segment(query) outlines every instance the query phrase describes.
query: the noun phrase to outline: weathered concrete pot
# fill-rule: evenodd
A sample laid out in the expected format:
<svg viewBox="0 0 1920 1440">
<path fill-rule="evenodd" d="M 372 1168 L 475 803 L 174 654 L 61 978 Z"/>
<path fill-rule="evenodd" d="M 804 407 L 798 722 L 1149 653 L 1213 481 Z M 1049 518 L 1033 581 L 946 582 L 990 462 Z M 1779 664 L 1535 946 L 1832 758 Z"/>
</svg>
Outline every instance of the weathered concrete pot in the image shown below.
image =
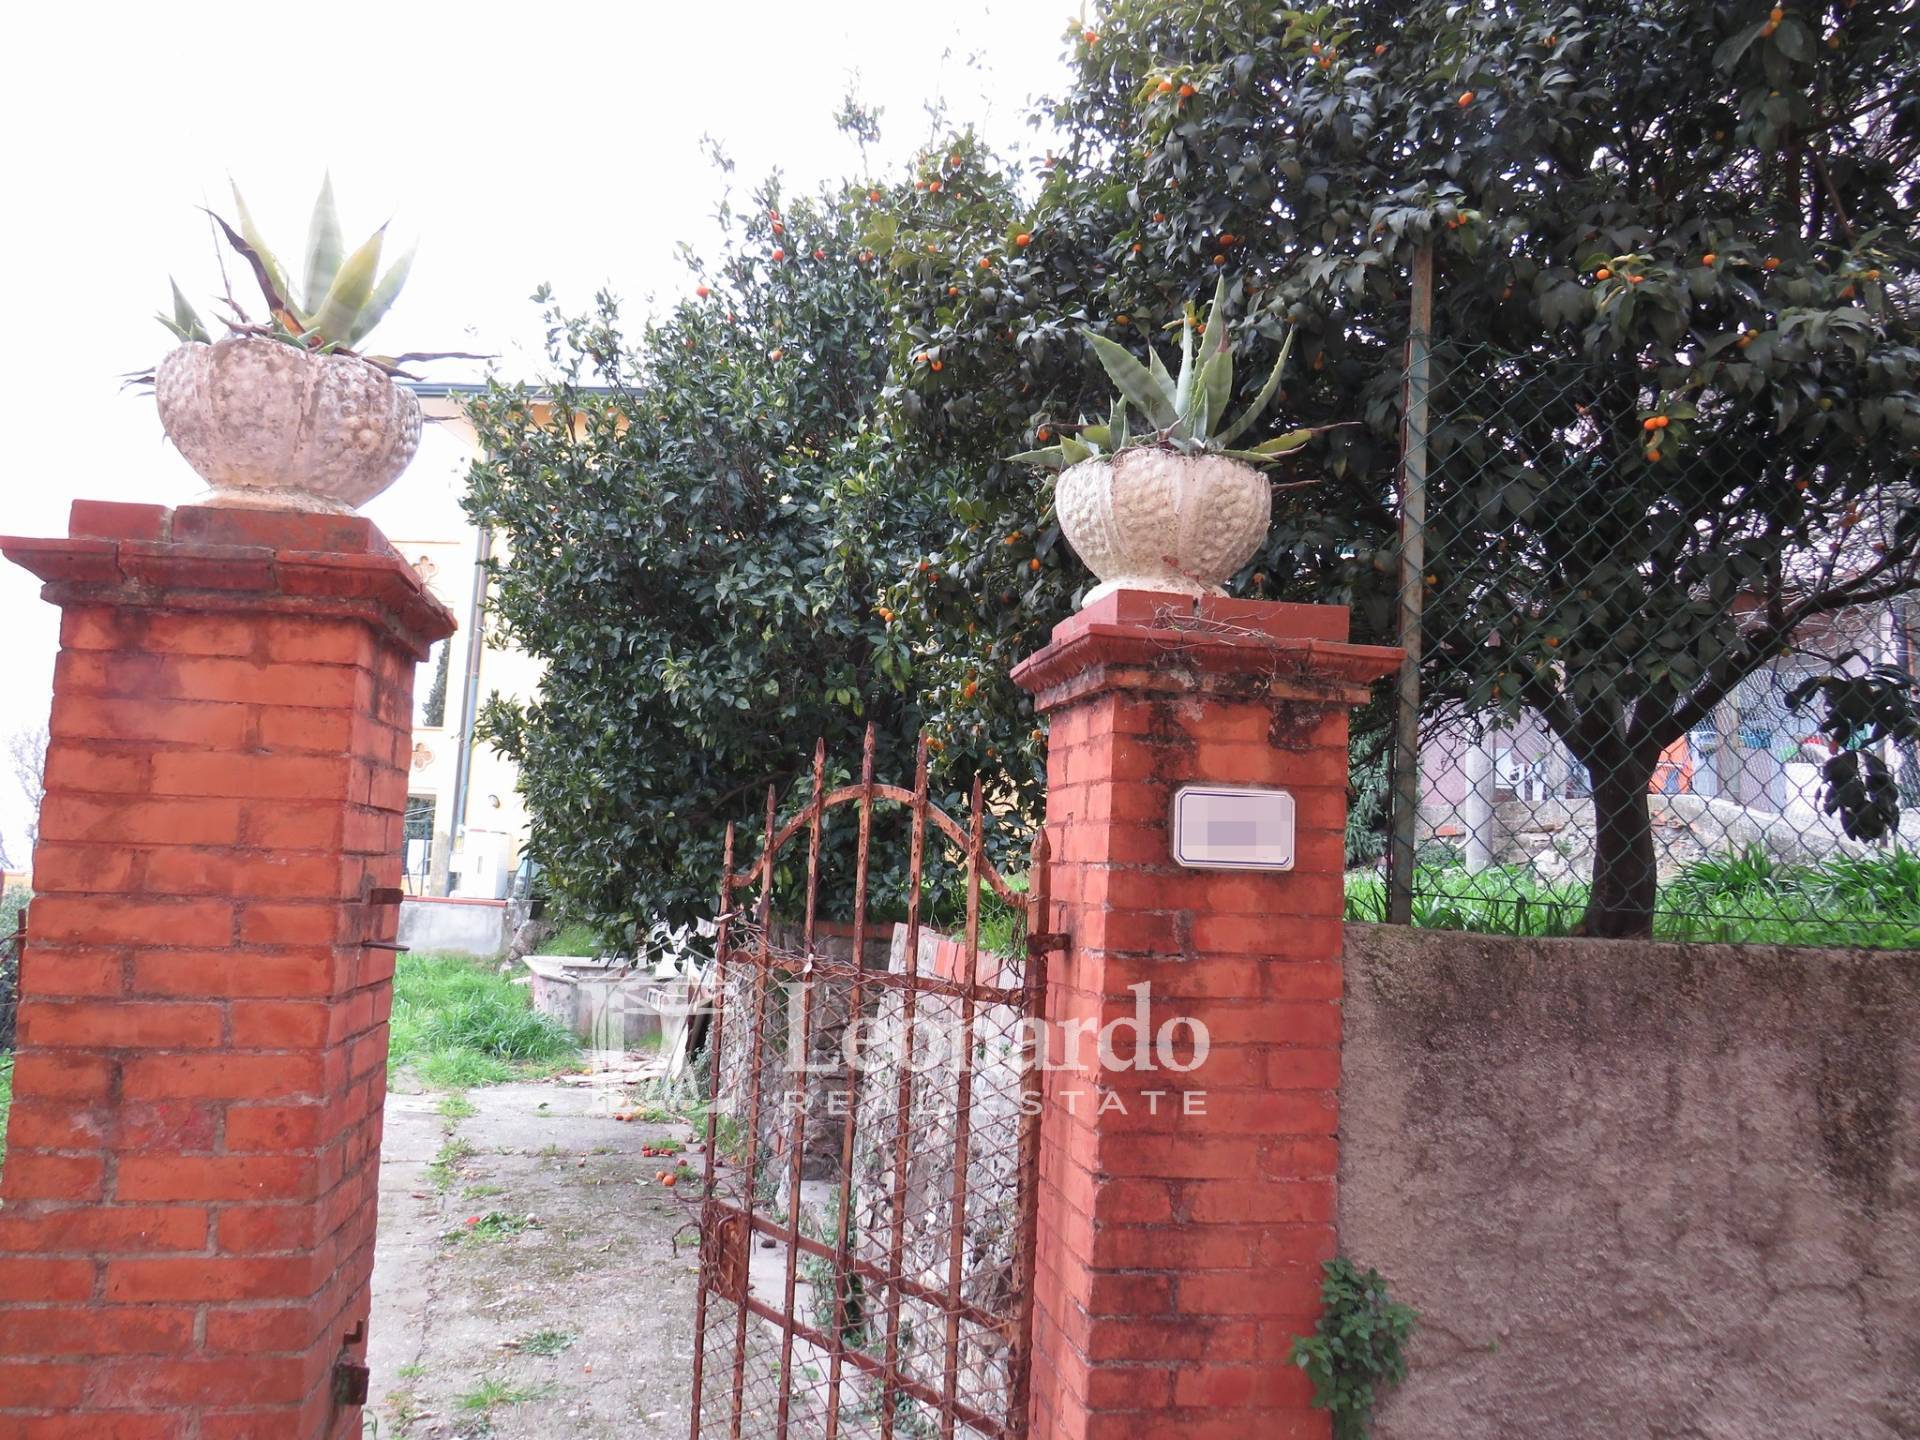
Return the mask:
<svg viewBox="0 0 1920 1440">
<path fill-rule="evenodd" d="M 1272 501 L 1269 480 L 1254 467 L 1222 455 L 1189 455 L 1170 450 L 1143 448 L 1122 451 L 1116 458 L 1085 461 L 1062 472 L 1056 486 L 1056 511 L 1066 539 L 1101 582 L 1087 595 L 1085 604 L 1121 588 L 1199 595 L 1224 595 L 1222 583 L 1252 558 L 1266 538 L 1271 523 Z"/>
<path fill-rule="evenodd" d="M 348 514 L 390 487 L 414 457 L 422 416 L 414 394 L 355 356 L 318 355 L 272 339 L 250 336 L 183 345 L 162 359 L 155 376 L 156 401 L 166 434 L 211 488 L 202 504 Z"/>
</svg>

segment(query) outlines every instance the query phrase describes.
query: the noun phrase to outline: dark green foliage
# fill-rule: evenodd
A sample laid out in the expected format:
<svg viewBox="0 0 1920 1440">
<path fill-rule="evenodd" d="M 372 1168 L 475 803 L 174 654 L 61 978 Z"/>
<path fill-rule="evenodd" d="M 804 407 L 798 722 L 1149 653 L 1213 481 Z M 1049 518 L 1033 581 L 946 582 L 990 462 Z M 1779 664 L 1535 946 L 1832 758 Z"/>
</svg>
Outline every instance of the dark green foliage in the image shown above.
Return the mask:
<svg viewBox="0 0 1920 1440">
<path fill-rule="evenodd" d="M 1361 420 L 1303 456 L 1324 485 L 1280 494 L 1268 547 L 1237 582 L 1249 594 L 1352 602 L 1360 639 L 1390 635 L 1401 355 L 1410 322 L 1406 277 L 1418 247 L 1436 250 L 1438 360 L 1425 692 L 1434 704 L 1540 715 L 1594 777 L 1602 822 L 1588 930 L 1632 934 L 1650 924 L 1655 884 L 1646 790 L 1660 753 L 1809 624 L 1920 584 L 1920 517 L 1909 510 L 1920 431 L 1910 226 L 1920 134 L 1915 31 L 1894 0 L 1864 0 L 1823 21 L 1819 45 L 1800 16 L 1765 34 L 1751 7 L 1711 0 L 1463 8 L 1438 1 L 1275 14 L 1250 0 L 1119 0 L 1050 115 L 1064 140 L 1031 202 L 983 179 L 914 198 L 911 222 L 870 227 L 896 258 L 895 357 L 918 447 L 966 468 L 970 480 L 934 582 L 896 588 L 897 604 L 936 637 L 969 623 L 1007 655 L 1029 650 L 1071 600 L 1079 572 L 1062 567 L 1045 493 L 994 457 L 1038 443 L 1042 429 L 1103 414 L 1098 377 L 1073 342 L 1077 325 L 1133 347 L 1222 274 L 1271 347 L 1290 324 L 1300 332 L 1280 403 L 1289 425 Z M 1828 799 L 1885 824 L 1890 784 L 1863 758 Z M 961 279 L 963 256 L 990 260 L 978 280 Z M 982 723 L 975 744 L 1012 728 Z"/>
<path fill-rule="evenodd" d="M 1417 1317 L 1410 1307 L 1390 1300 L 1384 1280 L 1375 1269 L 1360 1271 L 1344 1256 L 1323 1263 L 1322 1314 L 1314 1335 L 1295 1338 L 1288 1357 L 1308 1374 L 1315 1387 L 1314 1405 L 1330 1413 L 1335 1440 L 1366 1440 L 1378 1390 L 1398 1384 L 1406 1375 L 1404 1348 L 1416 1327 Z"/>
<path fill-rule="evenodd" d="M 422 725 L 434 729 L 445 725 L 452 648 L 451 641 L 443 641 L 439 646 L 439 657 L 433 678 L 422 708 Z"/>
<path fill-rule="evenodd" d="M 497 386 L 471 408 L 487 460 L 474 469 L 468 508 L 510 540 L 494 604 L 508 635 L 548 665 L 536 703 L 487 705 L 484 729 L 516 761 L 534 817 L 533 841 L 550 881 L 586 915 L 635 929 L 652 916 L 710 915 L 718 890 L 723 829 L 737 821 L 736 865 L 744 870 L 759 848 L 767 786 L 779 791 L 783 817 L 799 802 L 815 738 L 826 738 L 833 785 L 856 777 L 864 726 L 877 726 L 879 779 L 910 785 L 915 741 L 924 720 L 911 653 L 880 599 L 884 585 L 912 569 L 938 513 L 922 474 L 896 466 L 874 421 L 887 368 L 880 297 L 857 235 L 857 213 L 829 197 L 788 202 L 769 184 L 743 217 L 723 208 L 727 246 L 698 276 L 708 290 L 630 336 L 608 295 L 585 317 L 550 311 L 551 417 L 526 388 Z M 898 896 L 905 855 L 899 811 L 888 807 L 878 824 L 876 903 Z M 829 890 L 840 898 L 851 883 L 851 864 L 829 864 Z M 830 830 L 828 859 L 843 858 L 851 823 Z M 786 893 L 804 865 L 803 843 L 787 851 Z M 942 800 L 971 777 L 943 766 Z"/>
<path fill-rule="evenodd" d="M 883 775 L 905 777 L 916 731 L 934 735 L 937 790 L 991 774 L 1009 818 L 1036 814 L 1040 731 L 1005 672 L 1042 643 L 1088 582 L 1061 542 L 1047 478 L 1001 457 L 1048 443 L 1041 431 L 1106 416 L 1108 386 L 1079 331 L 1141 347 L 1224 278 L 1242 334 L 1233 408 L 1251 401 L 1288 331 L 1298 332 L 1272 428 L 1352 423 L 1306 446 L 1278 476 L 1321 483 L 1279 492 L 1268 546 L 1233 583 L 1237 594 L 1351 603 L 1358 640 L 1391 639 L 1400 385 L 1413 254 L 1435 248 L 1441 357 L 1428 549 L 1435 577 L 1424 686 L 1435 704 L 1540 715 L 1594 776 L 1600 850 L 1585 925 L 1596 934 L 1646 931 L 1657 895 L 1645 789 L 1661 753 L 1811 621 L 1911 590 L 1920 579 L 1920 523 L 1909 509 L 1920 437 L 1911 216 L 1920 127 L 1914 28 L 1897 0 L 1863 0 L 1818 22 L 1794 14 L 1764 35 L 1753 5 L 1707 0 L 1462 7 L 1440 0 L 1280 14 L 1251 0 L 1114 0 L 1091 46 L 1074 33 L 1048 161 L 1016 175 L 964 131 L 926 150 L 907 174 L 788 204 L 768 188 L 696 272 L 713 290 L 629 337 L 608 298 L 588 316 L 552 315 L 553 425 L 525 391 L 497 388 L 474 411 L 490 460 L 476 471 L 471 507 L 510 538 L 498 603 L 511 635 L 551 667 L 536 705 L 488 710 L 489 730 L 518 760 L 556 886 L 602 916 L 709 908 L 724 822 L 756 818 L 765 784 L 792 791 L 814 736 L 851 766 L 865 721 L 879 725 Z M 1857 809 L 1884 817 L 1886 789 L 1862 761 Z M 1854 527 L 1863 508 L 1886 523 L 1873 551 Z M 1642 424 L 1666 417 L 1655 461 Z"/>
</svg>

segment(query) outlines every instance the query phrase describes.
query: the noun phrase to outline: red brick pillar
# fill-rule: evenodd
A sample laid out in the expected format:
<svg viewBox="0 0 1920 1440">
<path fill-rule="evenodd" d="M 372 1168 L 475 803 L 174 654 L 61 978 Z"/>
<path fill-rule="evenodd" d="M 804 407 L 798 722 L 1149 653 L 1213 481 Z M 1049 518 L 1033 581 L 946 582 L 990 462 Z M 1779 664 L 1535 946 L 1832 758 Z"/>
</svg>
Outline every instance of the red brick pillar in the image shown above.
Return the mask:
<svg viewBox="0 0 1920 1440">
<path fill-rule="evenodd" d="M 1132 1025 L 1116 1027 L 1107 1065 L 1092 1039 L 1057 1049 L 1043 1120 L 1033 1391 L 1034 1440 L 1285 1440 L 1329 1434 L 1302 1373 L 1285 1362 L 1291 1339 L 1315 1324 L 1321 1262 L 1334 1255 L 1348 709 L 1397 664 L 1398 651 L 1348 645 L 1345 609 L 1119 592 L 1072 617 L 1013 674 L 1050 719 L 1048 808 L 1055 926 L 1071 943 L 1050 969 L 1049 1017 L 1058 1027 L 1133 1019 L 1141 983 L 1150 986 L 1149 1050 L 1161 1027 L 1180 1016 L 1205 1027 L 1209 1048 L 1195 1069 L 1137 1068 Z M 1287 789 L 1296 804 L 1295 866 L 1287 873 L 1183 868 L 1173 860 L 1170 812 L 1178 788 L 1196 783 Z M 1167 1031 L 1174 1066 L 1194 1064 L 1191 1026 Z"/>
<path fill-rule="evenodd" d="M 397 908 L 374 891 L 399 884 L 414 665 L 455 623 L 371 524 L 355 517 L 79 503 L 68 539 L 0 539 L 0 552 L 46 580 L 45 596 L 64 610 L 22 995 L 9 1143 L 0 1197 L 0 1440 L 83 1436 L 107 1440 L 302 1440 L 360 1435 L 358 1406 L 336 1400 L 336 1364 L 361 1360 L 368 1309 L 392 967 Z"/>
</svg>

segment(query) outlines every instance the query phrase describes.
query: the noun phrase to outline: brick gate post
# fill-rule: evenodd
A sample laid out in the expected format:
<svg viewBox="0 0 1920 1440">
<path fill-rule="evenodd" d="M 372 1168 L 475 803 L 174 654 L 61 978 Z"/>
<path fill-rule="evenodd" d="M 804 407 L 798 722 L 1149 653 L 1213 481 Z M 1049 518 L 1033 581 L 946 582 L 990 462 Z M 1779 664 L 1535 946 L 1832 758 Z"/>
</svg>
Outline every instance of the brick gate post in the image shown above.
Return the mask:
<svg viewBox="0 0 1920 1440">
<path fill-rule="evenodd" d="M 9 1150 L 0 1186 L 0 1437 L 138 1440 L 329 1440 L 361 1433 L 358 1406 L 336 1396 L 336 1365 L 360 1361 L 368 1312 L 389 1010 L 397 908 L 374 891 L 399 884 L 414 665 L 455 623 L 371 524 L 361 518 L 80 502 L 67 539 L 0 541 L 5 556 L 41 577 L 63 615 L 21 1003 Z"/>
<path fill-rule="evenodd" d="M 1047 809 L 1056 928 L 1070 943 L 1051 968 L 1048 1016 L 1057 1027 L 1115 1025 L 1106 1061 L 1091 1039 L 1056 1052 L 1043 1110 L 1032 1440 L 1236 1440 L 1326 1436 L 1303 1375 L 1285 1362 L 1289 1343 L 1316 1321 L 1321 1262 L 1334 1255 L 1348 709 L 1398 663 L 1399 651 L 1349 645 L 1345 609 L 1119 592 L 1072 616 L 1013 675 L 1050 719 Z M 1285 872 L 1181 867 L 1173 857 L 1171 810 L 1179 787 L 1198 783 L 1288 790 L 1296 807 L 1295 863 Z M 1151 986 L 1149 1018 L 1136 1050 L 1135 1021 L 1141 985 Z M 1180 1016 L 1205 1027 L 1209 1047 L 1200 1062 L 1190 1026 L 1163 1027 Z"/>
</svg>

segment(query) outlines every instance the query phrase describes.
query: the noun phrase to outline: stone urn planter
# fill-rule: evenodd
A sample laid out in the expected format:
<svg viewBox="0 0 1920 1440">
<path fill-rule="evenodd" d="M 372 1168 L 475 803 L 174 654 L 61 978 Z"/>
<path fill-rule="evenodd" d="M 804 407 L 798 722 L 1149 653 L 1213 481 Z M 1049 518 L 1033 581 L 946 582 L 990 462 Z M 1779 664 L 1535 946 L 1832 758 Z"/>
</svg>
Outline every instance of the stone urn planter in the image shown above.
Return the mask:
<svg viewBox="0 0 1920 1440">
<path fill-rule="evenodd" d="M 1250 560 L 1264 542 L 1271 524 L 1272 492 L 1267 476 L 1251 465 L 1220 453 L 1184 453 L 1166 448 L 1142 447 L 1123 450 L 1115 457 L 1084 460 L 1063 470 L 1056 481 L 1056 513 L 1067 541 L 1101 582 L 1086 595 L 1086 604 L 1119 589 L 1161 591 L 1194 596 L 1225 595 L 1224 582 Z"/>
<path fill-rule="evenodd" d="M 188 342 L 166 355 L 154 376 L 159 415 L 169 439 L 211 488 L 202 504 L 348 514 L 390 487 L 414 457 L 420 436 L 421 412 L 415 396 L 373 365 L 353 355 L 319 354 L 264 336 L 234 336 L 212 343 Z"/>
</svg>

